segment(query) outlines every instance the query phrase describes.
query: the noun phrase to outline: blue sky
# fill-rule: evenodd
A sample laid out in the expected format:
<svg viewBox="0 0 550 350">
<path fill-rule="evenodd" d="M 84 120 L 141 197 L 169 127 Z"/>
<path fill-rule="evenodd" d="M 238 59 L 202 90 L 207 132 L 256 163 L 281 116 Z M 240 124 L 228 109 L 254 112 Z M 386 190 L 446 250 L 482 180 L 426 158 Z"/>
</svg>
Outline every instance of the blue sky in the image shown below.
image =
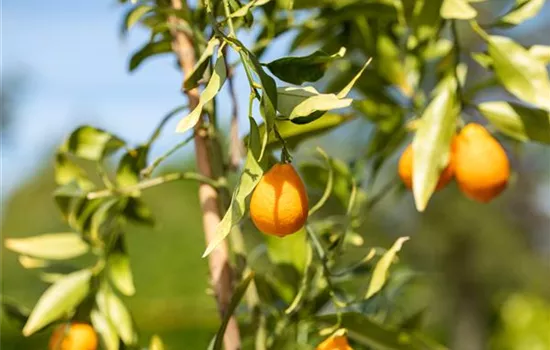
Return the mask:
<svg viewBox="0 0 550 350">
<path fill-rule="evenodd" d="M 24 81 L 24 88 L 17 105 L 11 140 L 2 152 L 2 189 L 4 198 L 23 179 L 18 176 L 22 173 L 30 176 L 46 161 L 50 161 L 53 147 L 60 143 L 64 135 L 80 124 L 86 123 L 113 131 L 132 142 L 138 142 L 145 139 L 163 115 L 173 108 L 186 102 L 179 90 L 181 83 L 181 76 L 176 69 L 174 57 L 167 55 L 151 59 L 131 75 L 127 70 L 129 55 L 148 39 L 146 32 L 140 28 L 133 30 L 127 38 L 123 40 L 118 34 L 124 9 L 114 0 L 73 2 L 68 0 L 44 1 L 4 0 L 2 6 L 2 76 L 21 75 Z M 177 142 L 182 136 L 174 133 L 174 120 L 153 152 L 159 154 L 159 150 Z M 245 79 L 236 79 L 237 90 L 248 91 Z M 222 94 L 220 106 L 227 106 L 229 114 L 230 107 L 226 94 Z M 246 100 L 240 103 L 242 115 L 246 113 Z M 276 52 L 279 44 L 271 48 L 270 52 Z M 250 36 L 244 34 L 244 41 L 250 41 Z M 267 58 L 273 58 L 277 55 L 268 53 Z"/>
</svg>

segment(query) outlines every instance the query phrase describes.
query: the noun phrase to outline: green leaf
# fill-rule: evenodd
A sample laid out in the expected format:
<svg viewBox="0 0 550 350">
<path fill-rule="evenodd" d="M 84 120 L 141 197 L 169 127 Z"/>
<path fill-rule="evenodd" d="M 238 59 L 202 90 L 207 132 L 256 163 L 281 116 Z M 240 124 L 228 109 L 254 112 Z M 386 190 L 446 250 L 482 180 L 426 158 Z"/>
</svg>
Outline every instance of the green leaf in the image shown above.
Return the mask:
<svg viewBox="0 0 550 350">
<path fill-rule="evenodd" d="M 515 103 L 500 101 L 494 102 L 485 102 L 478 105 L 477 107 L 481 114 L 485 117 L 500 131 L 508 136 L 521 141 L 533 141 L 550 144 L 550 113 L 544 110 L 533 108 L 529 108 Z"/>
<path fill-rule="evenodd" d="M 23 331 L 23 336 L 29 336 L 38 330 L 61 317 L 67 313 L 71 312 L 87 295 L 90 288 L 90 281 L 92 274 L 90 270 L 82 270 L 67 275 L 48 288 L 41 296 L 31 313 Z"/>
<path fill-rule="evenodd" d="M 280 134 L 285 141 L 288 148 L 293 149 L 301 142 L 332 130 L 352 120 L 352 116 L 328 113 L 321 117 L 307 124 L 297 124 L 293 123 L 288 120 L 277 120 L 275 124 Z M 270 151 L 281 146 L 280 140 L 277 138 L 270 138 L 267 145 L 267 150 Z M 259 128 L 260 134 L 262 136 L 265 132 L 265 127 L 263 123 Z"/>
<path fill-rule="evenodd" d="M 423 338 L 415 334 L 390 328 L 377 322 L 363 314 L 352 312 L 342 313 L 341 316 L 334 314 L 325 315 L 316 317 L 317 321 L 327 324 L 338 324 L 347 330 L 348 336 L 359 344 L 378 350 L 424 350 L 428 349 L 435 350 L 443 350 L 447 348 L 438 344 L 434 344 L 432 341 L 428 342 Z"/>
<path fill-rule="evenodd" d="M 94 329 L 100 336 L 103 345 L 106 350 L 119 350 L 119 338 L 113 325 L 108 318 L 103 315 L 98 309 L 93 309 L 90 315 L 91 321 Z"/>
<path fill-rule="evenodd" d="M 135 185 L 139 183 L 141 170 L 147 166 L 147 158 L 149 150 L 149 146 L 140 146 L 135 149 L 130 150 L 124 154 L 119 163 L 116 175 L 116 182 L 119 187 L 127 187 Z M 139 191 L 138 191 L 133 195 L 139 195 Z"/>
<path fill-rule="evenodd" d="M 133 327 L 133 322 L 129 312 L 121 300 L 109 288 L 104 285 L 97 294 L 96 298 L 96 302 L 100 310 L 110 321 L 116 330 L 117 333 L 126 345 L 132 345 L 136 343 L 137 337 Z"/>
<path fill-rule="evenodd" d="M 74 204 L 84 199 L 86 195 L 86 191 L 85 191 L 77 184 L 78 183 L 74 181 L 59 187 L 54 191 L 54 199 L 56 203 L 64 218 L 68 220 L 70 216 L 74 206 Z"/>
<path fill-rule="evenodd" d="M 413 192 L 417 210 L 421 212 L 424 211 L 431 196 L 435 190 L 439 177 L 443 169 L 448 165 L 451 141 L 456 129 L 456 124 L 458 113 L 455 93 L 456 87 L 456 80 L 448 78 L 447 80 L 442 82 L 441 88 L 438 93 L 429 104 L 423 113 L 420 125 L 413 140 Z"/>
<path fill-rule="evenodd" d="M 311 97 L 321 95 L 315 88 L 311 86 L 301 87 L 292 87 L 288 86 L 284 87 L 277 88 L 278 102 L 277 109 L 282 115 L 287 117 L 290 116 L 294 108 L 304 101 Z"/>
<path fill-rule="evenodd" d="M 114 286 L 123 294 L 127 296 L 135 295 L 135 290 L 132 271 L 130 265 L 130 259 L 125 247 L 123 235 L 119 235 L 111 252 L 109 253 L 107 261 L 108 274 Z"/>
<path fill-rule="evenodd" d="M 84 170 L 76 164 L 64 153 L 58 152 L 55 157 L 55 180 L 58 185 L 66 185 L 74 181 L 77 183 L 79 187 L 85 190 L 90 190 L 94 188 L 94 184 L 89 180 Z"/>
<path fill-rule="evenodd" d="M 511 26 L 518 25 L 527 20 L 537 15 L 544 5 L 545 0 L 515 0 L 516 4 L 513 8 L 500 18 L 496 24 L 498 26 L 502 26 L 506 27 Z"/>
<path fill-rule="evenodd" d="M 188 73 L 183 86 L 184 90 L 190 90 L 198 86 L 199 82 L 203 77 L 206 70 L 209 64 L 211 58 L 214 53 L 215 48 L 220 45 L 220 40 L 214 37 L 208 42 L 206 47 L 201 56 L 195 65 L 192 72 Z"/>
<path fill-rule="evenodd" d="M 469 4 L 467 0 L 444 0 L 440 10 L 440 14 L 442 18 L 449 19 L 457 19 L 466 20 L 475 18 L 477 15 L 477 11 Z"/>
<path fill-rule="evenodd" d="M 262 6 L 271 1 L 272 0 L 252 0 L 238 10 L 230 14 L 229 18 L 237 18 L 245 16 L 248 14 L 252 7 Z"/>
<path fill-rule="evenodd" d="M 127 203 L 123 211 L 123 215 L 128 219 L 140 224 L 151 226 L 155 225 L 155 220 L 153 214 L 150 209 L 145 203 L 144 201 L 138 198 L 129 197 Z"/>
<path fill-rule="evenodd" d="M 333 189 L 334 179 L 334 172 L 332 164 L 332 160 L 321 148 L 317 148 L 318 153 L 324 158 L 327 168 L 328 172 L 328 176 L 323 194 L 317 203 L 311 207 L 307 216 L 311 216 L 323 206 L 331 195 Z"/>
<path fill-rule="evenodd" d="M 351 80 L 337 95 L 337 97 L 342 99 L 348 95 L 351 91 L 357 81 L 362 75 L 363 73 L 371 62 L 373 58 L 370 58 L 363 66 L 360 70 Z"/>
<path fill-rule="evenodd" d="M 149 350 L 164 350 L 165 348 L 161 338 L 157 335 L 156 334 L 152 336 L 149 347 Z"/>
<path fill-rule="evenodd" d="M 242 218 L 246 210 L 245 201 L 254 189 L 261 178 L 263 174 L 263 170 L 254 155 L 258 153 L 259 145 L 255 144 L 258 140 L 254 137 L 249 139 L 249 143 L 247 156 L 242 174 L 233 194 L 231 202 L 229 207 L 223 218 L 216 228 L 214 239 L 211 240 L 202 257 L 208 256 L 227 236 L 230 232 L 233 226 L 237 224 Z M 253 118 L 249 118 L 251 133 L 252 135 L 258 132 L 253 130 L 258 128 Z"/>
<path fill-rule="evenodd" d="M 139 66 L 147 59 L 155 55 L 163 54 L 172 52 L 172 44 L 170 40 L 165 40 L 150 42 L 145 45 L 133 54 L 130 60 L 129 65 L 129 71 L 131 72 L 135 70 Z"/>
<path fill-rule="evenodd" d="M 88 126 L 82 126 L 73 131 L 61 148 L 62 151 L 67 151 L 72 153 L 76 156 L 83 159 L 94 161 L 100 160 L 119 149 L 121 147 L 126 143 L 114 135 L 103 130 Z"/>
<path fill-rule="evenodd" d="M 258 159 L 262 160 L 271 131 L 272 131 L 276 116 L 276 109 L 278 97 L 276 84 L 272 77 L 266 74 L 256 56 L 251 52 L 239 41 L 231 37 L 224 36 L 224 38 L 239 54 L 243 63 L 247 76 L 251 79 L 251 71 L 254 71 L 260 79 L 262 89 L 262 93 L 260 101 L 260 111 L 266 127 L 266 133 L 264 133 L 260 155 Z"/>
<path fill-rule="evenodd" d="M 277 237 L 269 235 L 265 236 L 268 251 L 268 255 L 271 261 L 277 265 L 284 264 L 290 265 L 295 267 L 297 271 L 303 271 L 306 262 L 307 244 L 306 236 L 308 236 L 303 228 L 301 230 L 291 235 L 283 237 Z"/>
<path fill-rule="evenodd" d="M 138 5 L 129 10 L 124 18 L 123 25 L 121 29 L 122 34 L 126 33 L 137 23 L 138 23 L 143 16 L 153 11 L 154 8 L 152 6 L 144 5 Z"/>
<path fill-rule="evenodd" d="M 528 49 L 530 55 L 541 62 L 545 65 L 546 65 L 550 64 L 550 46 L 540 45 L 535 45 L 531 47 Z"/>
<path fill-rule="evenodd" d="M 492 69 L 493 63 L 493 59 L 488 55 L 484 53 L 479 52 L 475 52 L 471 54 L 472 58 L 481 66 L 486 69 Z"/>
<path fill-rule="evenodd" d="M 544 64 L 537 59 L 531 56 L 527 50 L 509 38 L 500 36 L 488 36 L 488 47 L 489 55 L 493 58 L 495 74 L 500 83 L 511 93 L 517 97 L 538 107 L 550 110 L 550 83 L 547 71 Z"/>
<path fill-rule="evenodd" d="M 222 349 L 224 333 L 231 317 L 235 311 L 244 295 L 248 287 L 254 276 L 254 274 L 251 270 L 246 277 L 239 283 L 235 290 L 222 321 L 219 329 L 211 343 L 210 342 L 209 350 L 220 350 Z"/>
<path fill-rule="evenodd" d="M 377 263 L 373 271 L 369 285 L 367 291 L 365 298 L 368 299 L 380 291 L 386 282 L 388 274 L 388 271 L 396 256 L 399 251 L 401 250 L 403 243 L 410 239 L 408 237 L 402 237 L 398 238 L 391 248 L 383 255 Z"/>
<path fill-rule="evenodd" d="M 221 49 L 218 52 L 218 57 L 214 66 L 214 71 L 207 85 L 201 95 L 198 104 L 192 112 L 180 120 L 176 128 L 176 132 L 183 133 L 194 127 L 199 120 L 202 113 L 203 107 L 217 95 L 226 80 L 227 74 L 225 63 Z"/>
<path fill-rule="evenodd" d="M 351 98 L 346 98 L 342 99 L 334 94 L 321 94 L 319 95 L 310 97 L 295 107 L 289 117 L 290 120 L 296 123 L 306 123 L 314 120 L 318 118 L 313 119 L 313 116 L 317 116 L 316 112 L 323 111 L 321 112 L 349 107 L 353 101 Z"/>
<path fill-rule="evenodd" d="M 412 23 L 411 25 L 415 32 L 415 36 L 419 42 L 423 42 L 432 39 L 439 29 L 441 22 L 440 10 L 443 0 L 416 0 L 414 6 Z"/>
<path fill-rule="evenodd" d="M 117 216 L 120 212 L 121 199 L 117 198 L 111 198 L 101 202 L 101 203 L 91 215 L 91 220 L 89 226 L 89 233 L 92 241 L 99 241 L 112 234 L 117 234 L 120 227 L 120 222 L 121 218 Z"/>
<path fill-rule="evenodd" d="M 51 233 L 25 238 L 6 238 L 4 247 L 17 253 L 37 258 L 51 260 L 61 260 L 70 259 L 85 254 L 89 249 L 88 243 L 84 242 L 79 234 L 75 233 Z"/>
<path fill-rule="evenodd" d="M 305 181 L 310 188 L 325 189 L 325 193 L 329 183 L 330 173 L 333 172 L 332 193 L 340 202 L 344 208 L 348 203 L 350 195 L 351 175 L 349 168 L 344 162 L 336 158 L 331 158 L 329 169 L 319 166 L 318 164 L 305 162 L 300 164 L 300 170 L 303 175 Z"/>
<path fill-rule="evenodd" d="M 293 84 L 300 85 L 305 82 L 314 82 L 322 78 L 326 71 L 329 63 L 344 56 L 346 49 L 342 47 L 337 53 L 330 55 L 322 51 L 317 51 L 307 56 L 299 57 L 285 57 L 271 62 L 266 65 L 273 74 L 283 81 Z"/>
</svg>

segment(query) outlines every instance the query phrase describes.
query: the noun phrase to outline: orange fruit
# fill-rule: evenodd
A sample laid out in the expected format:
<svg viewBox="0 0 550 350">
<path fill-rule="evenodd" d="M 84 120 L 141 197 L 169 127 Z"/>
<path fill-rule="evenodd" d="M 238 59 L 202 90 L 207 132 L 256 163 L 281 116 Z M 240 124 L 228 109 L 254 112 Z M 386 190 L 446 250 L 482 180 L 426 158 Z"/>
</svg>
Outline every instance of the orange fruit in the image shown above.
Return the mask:
<svg viewBox="0 0 550 350">
<path fill-rule="evenodd" d="M 263 176 L 254 190 L 251 197 L 250 204 L 250 213 L 252 220 L 257 228 L 263 233 L 282 237 L 293 233 L 302 228 L 306 221 L 308 214 L 308 199 L 305 186 L 300 177 L 291 164 L 276 164 L 267 172 Z"/>
<path fill-rule="evenodd" d="M 409 144 L 402 154 L 399 160 L 398 167 L 398 173 L 402 181 L 408 189 L 412 189 L 413 157 L 413 153 L 412 144 Z M 438 182 L 436 186 L 436 190 L 439 190 L 446 186 L 452 179 L 454 174 L 453 154 L 454 150 L 454 139 L 451 146 L 451 157 L 449 163 L 445 169 L 441 173 Z"/>
<path fill-rule="evenodd" d="M 49 344 L 49 350 L 96 350 L 98 347 L 98 338 L 93 328 L 89 324 L 73 322 L 69 325 L 63 324 L 57 327 L 52 334 Z"/>
<path fill-rule="evenodd" d="M 455 176 L 460 190 L 468 197 L 472 199 L 483 203 L 488 202 L 497 196 L 506 188 L 510 174 L 510 166 L 508 158 L 505 151 L 498 141 L 482 126 L 471 122 L 462 129 L 457 138 L 455 154 Z"/>
<path fill-rule="evenodd" d="M 325 340 L 320 344 L 316 347 L 316 350 L 353 350 L 349 345 L 346 337 L 344 336 L 331 336 Z"/>
</svg>

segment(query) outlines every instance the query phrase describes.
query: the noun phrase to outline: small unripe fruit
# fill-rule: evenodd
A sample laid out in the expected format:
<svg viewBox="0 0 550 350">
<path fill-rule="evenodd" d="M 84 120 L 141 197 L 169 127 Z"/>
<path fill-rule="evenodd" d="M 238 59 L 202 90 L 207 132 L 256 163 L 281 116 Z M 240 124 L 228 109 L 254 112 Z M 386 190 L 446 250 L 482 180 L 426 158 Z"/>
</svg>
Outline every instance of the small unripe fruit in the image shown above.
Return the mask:
<svg viewBox="0 0 550 350">
<path fill-rule="evenodd" d="M 510 174 L 510 166 L 508 158 L 505 151 L 498 141 L 482 126 L 471 122 L 462 129 L 457 138 L 455 154 L 455 177 L 460 190 L 468 197 L 474 200 L 485 203 L 490 201 L 497 196 L 506 188 Z"/>
<path fill-rule="evenodd" d="M 49 350 L 96 350 L 98 347 L 98 340 L 97 335 L 94 330 L 89 324 L 73 322 L 69 325 L 64 324 L 57 327 L 52 334 L 49 343 Z"/>
<path fill-rule="evenodd" d="M 399 161 L 398 166 L 398 173 L 402 181 L 408 189 L 412 189 L 413 167 L 413 153 L 412 144 L 409 144 L 402 154 Z M 445 169 L 441 173 L 438 182 L 436 186 L 436 190 L 439 190 L 445 187 L 452 179 L 454 174 L 453 153 L 454 146 L 451 146 L 451 154 L 450 158 L 449 163 Z"/>
<path fill-rule="evenodd" d="M 251 218 L 257 228 L 263 233 L 282 237 L 293 233 L 301 229 L 307 220 L 308 212 L 308 200 L 305 186 L 295 169 L 289 164 L 276 164 L 267 172 L 263 176 L 253 192 L 250 201 L 250 212 Z"/>
</svg>

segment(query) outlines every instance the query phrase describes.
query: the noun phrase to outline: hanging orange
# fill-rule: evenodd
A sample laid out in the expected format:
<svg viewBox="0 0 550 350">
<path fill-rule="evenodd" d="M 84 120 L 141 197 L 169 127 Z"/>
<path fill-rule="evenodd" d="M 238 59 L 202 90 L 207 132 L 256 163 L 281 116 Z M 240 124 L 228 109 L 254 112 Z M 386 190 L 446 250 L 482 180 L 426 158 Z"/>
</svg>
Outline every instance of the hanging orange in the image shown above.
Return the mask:
<svg viewBox="0 0 550 350">
<path fill-rule="evenodd" d="M 331 336 L 325 340 L 320 344 L 316 347 L 316 350 L 353 350 L 349 345 L 346 337 L 344 336 Z"/>
<path fill-rule="evenodd" d="M 49 350 L 96 350 L 98 347 L 98 338 L 93 328 L 89 324 L 73 322 L 69 325 L 64 324 L 57 327 L 52 334 L 49 343 Z"/>
<path fill-rule="evenodd" d="M 510 175 L 510 166 L 508 158 L 505 151 L 498 141 L 482 126 L 474 123 L 470 123 L 464 127 L 458 135 L 455 154 L 455 176 L 460 190 L 468 197 L 474 200 L 485 203 L 490 201 L 497 196 L 506 188 Z"/>
<path fill-rule="evenodd" d="M 308 212 L 308 199 L 305 186 L 300 177 L 291 164 L 276 164 L 267 172 L 263 176 L 253 192 L 250 201 L 250 213 L 252 220 L 258 229 L 266 234 L 274 235 L 282 237 L 293 233 L 301 229 L 307 220 Z"/>
<path fill-rule="evenodd" d="M 412 144 L 409 144 L 402 154 L 399 160 L 398 167 L 398 173 L 402 181 L 408 189 L 412 189 L 413 165 L 413 153 Z M 443 188 L 452 180 L 454 173 L 453 155 L 454 149 L 454 140 L 451 146 L 451 154 L 450 158 L 449 163 L 445 169 L 441 173 L 438 182 L 436 186 L 436 190 L 439 190 Z"/>
</svg>

